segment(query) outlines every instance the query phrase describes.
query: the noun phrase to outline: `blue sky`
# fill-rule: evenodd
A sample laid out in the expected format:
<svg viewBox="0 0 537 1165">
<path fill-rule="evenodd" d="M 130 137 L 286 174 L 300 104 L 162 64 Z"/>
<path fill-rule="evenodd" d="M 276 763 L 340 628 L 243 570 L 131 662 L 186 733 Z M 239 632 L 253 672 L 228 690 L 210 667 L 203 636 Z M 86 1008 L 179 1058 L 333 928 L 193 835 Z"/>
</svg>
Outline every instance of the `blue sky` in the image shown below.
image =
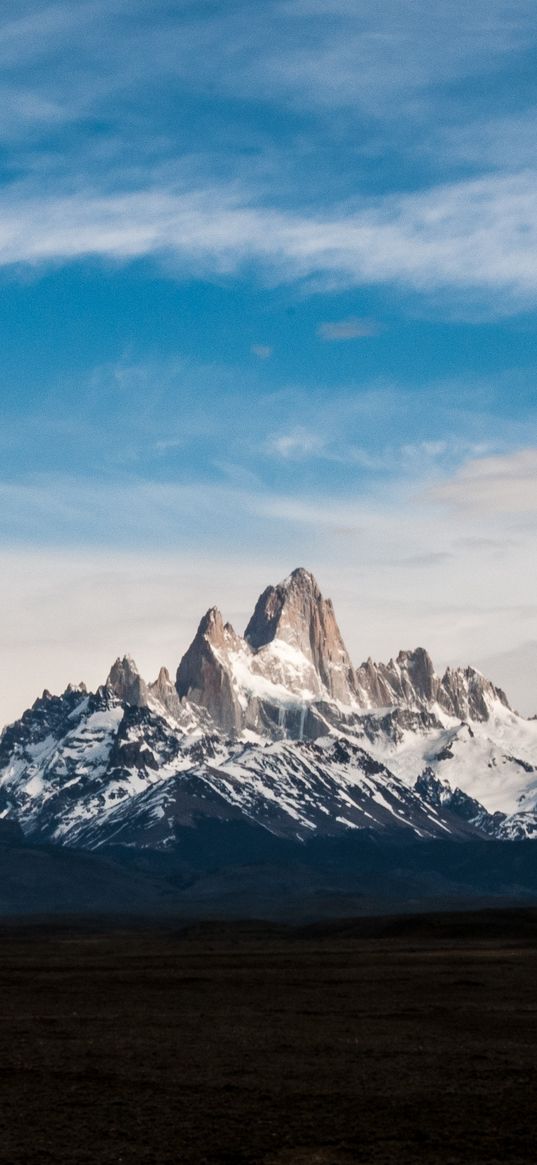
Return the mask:
<svg viewBox="0 0 537 1165">
<path fill-rule="evenodd" d="M 231 0 L 26 3 L 7 0 L 0 15 L 0 382 L 2 389 L 0 500 L 0 641 L 6 662 L 0 721 L 16 714 L 41 686 L 58 686 L 82 675 L 97 683 L 114 654 L 131 649 L 149 674 L 162 661 L 173 667 L 205 605 L 218 600 L 241 629 L 259 589 L 300 563 L 312 568 L 333 598 L 354 657 L 383 656 L 423 641 L 442 662 L 492 659 L 500 679 L 510 678 L 537 637 L 534 591 L 537 502 L 536 316 L 537 286 L 537 9 L 529 0 L 428 1 L 266 0 L 260 5 Z"/>
</svg>

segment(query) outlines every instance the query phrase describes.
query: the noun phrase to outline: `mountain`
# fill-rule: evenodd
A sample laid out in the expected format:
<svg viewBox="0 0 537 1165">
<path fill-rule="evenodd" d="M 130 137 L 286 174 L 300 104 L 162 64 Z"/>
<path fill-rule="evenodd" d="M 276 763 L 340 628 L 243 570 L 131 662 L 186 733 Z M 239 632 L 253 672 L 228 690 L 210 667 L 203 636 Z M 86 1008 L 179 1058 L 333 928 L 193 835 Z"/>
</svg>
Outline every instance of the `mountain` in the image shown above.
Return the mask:
<svg viewBox="0 0 537 1165">
<path fill-rule="evenodd" d="M 0 821 L 16 823 L 33 842 L 97 850 L 114 846 L 169 852 L 210 824 L 220 830 L 249 829 L 302 847 L 310 838 L 342 839 L 351 834 L 380 840 L 500 839 L 508 842 L 537 836 L 537 721 L 523 719 L 510 706 L 505 694 L 473 668 L 448 669 L 440 677 L 424 648 L 401 652 L 386 665 L 369 660 L 355 670 L 346 650 L 331 601 L 323 597 L 312 574 L 300 568 L 261 595 L 241 637 L 213 606 L 202 618 L 193 641 L 179 663 L 174 683 L 164 667 L 154 682 L 146 683 L 130 656 L 116 659 L 104 684 L 95 693 L 71 684 L 60 697 L 46 692 L 0 736 Z"/>
<path fill-rule="evenodd" d="M 239 636 L 216 608 L 210 609 L 200 622 L 195 638 L 180 663 L 177 671 L 176 688 L 180 698 L 208 711 L 217 726 L 225 732 L 238 735 L 245 730 L 276 737 L 314 738 L 352 716 L 357 709 L 354 672 L 340 633 L 330 600 L 324 600 L 312 575 L 300 567 L 278 586 L 269 588 L 260 596 L 243 638 Z"/>
<path fill-rule="evenodd" d="M 475 833 L 474 828 L 431 805 L 360 746 L 344 738 L 326 736 L 315 741 L 252 742 L 216 734 L 188 733 L 152 706 L 125 702 L 108 683 L 92 695 L 71 689 L 60 698 L 44 693 L 19 723 L 6 730 L 0 742 L 0 813 L 19 822 L 27 836 L 44 841 L 95 849 L 110 842 L 161 848 L 172 844 L 177 829 L 204 819 L 252 821 L 277 836 L 303 840 L 315 833 L 332 836 L 354 829 L 368 829 L 383 834 L 408 833 L 421 837 Z"/>
</svg>

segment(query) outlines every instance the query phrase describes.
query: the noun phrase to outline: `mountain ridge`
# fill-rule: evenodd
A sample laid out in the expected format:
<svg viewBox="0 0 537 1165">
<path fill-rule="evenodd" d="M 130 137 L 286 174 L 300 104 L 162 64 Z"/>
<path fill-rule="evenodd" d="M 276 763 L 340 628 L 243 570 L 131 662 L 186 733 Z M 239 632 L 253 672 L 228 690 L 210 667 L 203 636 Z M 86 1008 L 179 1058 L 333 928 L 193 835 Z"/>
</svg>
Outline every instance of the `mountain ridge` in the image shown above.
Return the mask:
<svg viewBox="0 0 537 1165">
<path fill-rule="evenodd" d="M 241 637 L 214 606 L 208 609 L 177 668 L 175 684 L 164 667 L 154 682 L 145 682 L 131 656 L 118 657 L 96 693 L 71 684 L 60 697 L 47 692 L 0 736 L 0 819 L 17 821 L 29 838 L 95 848 L 111 844 L 173 846 L 178 829 L 195 828 L 202 819 L 249 821 L 280 837 L 337 836 L 356 830 L 380 836 L 522 838 L 537 835 L 537 724 L 514 713 L 504 692 L 471 667 L 447 670 L 439 677 L 425 648 L 403 651 L 386 664 L 365 663 L 354 669 L 340 632 L 331 600 L 324 598 L 312 573 L 298 567 L 282 583 L 265 588 Z"/>
</svg>

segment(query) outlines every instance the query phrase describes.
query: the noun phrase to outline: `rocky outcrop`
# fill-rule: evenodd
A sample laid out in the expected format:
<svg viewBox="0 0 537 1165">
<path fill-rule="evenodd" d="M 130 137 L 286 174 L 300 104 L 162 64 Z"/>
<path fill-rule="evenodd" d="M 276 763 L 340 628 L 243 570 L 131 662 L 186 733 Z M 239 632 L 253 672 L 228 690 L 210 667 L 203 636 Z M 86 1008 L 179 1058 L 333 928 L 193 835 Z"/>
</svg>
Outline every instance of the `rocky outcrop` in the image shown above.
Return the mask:
<svg viewBox="0 0 537 1165">
<path fill-rule="evenodd" d="M 335 617 L 332 601 L 323 597 L 313 575 L 300 567 L 279 584 L 267 588 L 259 598 L 242 639 L 214 608 L 207 612 L 177 672 L 176 696 L 206 711 L 219 729 L 234 735 L 247 728 L 263 734 L 312 738 L 336 727 L 349 731 L 355 716 L 362 711 L 395 708 L 449 715 L 460 720 L 487 721 L 499 706 L 510 708 L 505 694 L 472 668 L 446 670 L 442 677 L 436 673 L 431 658 L 424 648 L 401 652 L 386 664 L 369 660 L 354 672 Z M 163 699 L 168 707 L 172 698 L 168 692 Z"/>
<path fill-rule="evenodd" d="M 403 705 L 416 708 L 430 707 L 436 700 L 439 681 L 428 653 L 422 648 L 418 648 L 413 651 L 401 651 L 395 660 L 391 659 L 388 664 L 374 663 L 371 658 L 356 671 L 355 681 L 360 702 L 368 707 L 382 707 L 394 705 Z"/>
<path fill-rule="evenodd" d="M 150 709 L 160 715 L 165 715 L 179 728 L 188 733 L 199 731 L 209 732 L 214 726 L 207 711 L 203 707 L 195 708 L 187 700 L 181 700 L 166 668 L 162 667 L 156 680 L 148 685 L 142 678 L 133 659 L 129 655 L 116 660 L 109 674 L 105 688 L 113 698 L 130 707 L 142 709 Z"/>
<path fill-rule="evenodd" d="M 242 638 L 213 606 L 202 619 L 193 641 L 179 665 L 174 686 L 165 667 L 153 684 L 146 685 L 129 655 L 115 661 L 106 684 L 118 699 L 136 707 L 159 707 L 188 732 L 201 723 L 205 732 L 214 728 L 234 737 L 246 729 L 275 738 L 311 739 L 333 729 L 354 730 L 356 717 L 364 712 L 388 709 L 410 710 L 450 716 L 462 721 L 486 722 L 502 707 L 510 709 L 505 694 L 473 668 L 447 669 L 443 676 L 438 675 L 425 648 L 401 652 L 387 663 L 375 663 L 371 658 L 354 671 L 335 617 L 332 601 L 324 598 L 312 573 L 298 567 L 282 583 L 266 588 L 259 599 Z"/>
<path fill-rule="evenodd" d="M 370 659 L 357 670 L 355 676 L 358 699 L 365 707 L 376 708 L 398 705 L 419 709 L 432 709 L 435 705 L 449 715 L 461 720 L 487 721 L 498 703 L 509 710 L 509 703 L 505 694 L 473 668 L 447 669 L 442 677 L 436 674 L 431 658 L 421 646 L 413 651 L 401 651 L 395 660 L 390 660 L 388 664 L 375 663 Z"/>
<path fill-rule="evenodd" d="M 510 708 L 509 702 L 504 692 L 489 681 L 480 673 L 471 667 L 454 669 L 448 668 L 442 678 L 437 701 L 445 711 L 461 720 L 485 721 L 489 719 L 495 705 L 499 704 L 508 709 Z"/>
<path fill-rule="evenodd" d="M 106 685 L 120 701 L 138 707 L 144 707 L 148 706 L 149 694 L 148 687 L 142 678 L 132 657 L 127 655 L 122 658 L 117 658 L 111 669 L 107 679 Z"/>
</svg>

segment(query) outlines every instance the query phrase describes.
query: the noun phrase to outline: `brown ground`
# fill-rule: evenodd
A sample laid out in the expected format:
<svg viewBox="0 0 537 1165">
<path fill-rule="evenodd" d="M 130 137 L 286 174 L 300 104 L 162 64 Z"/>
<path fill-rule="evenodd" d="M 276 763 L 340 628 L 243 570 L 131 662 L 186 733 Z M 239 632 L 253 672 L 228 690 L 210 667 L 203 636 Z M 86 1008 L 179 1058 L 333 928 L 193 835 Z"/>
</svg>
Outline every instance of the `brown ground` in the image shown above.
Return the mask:
<svg viewBox="0 0 537 1165">
<path fill-rule="evenodd" d="M 86 923 L 69 927 L 21 924 L 0 927 L 0 1161 L 16 1165 L 129 1163 L 219 1165 L 315 1165 L 436 1163 L 533 1162 L 537 1159 L 535 1131 L 537 1120 L 537 914 L 524 912 L 471 918 L 345 923 L 294 932 L 259 924 L 132 929 Z"/>
</svg>

